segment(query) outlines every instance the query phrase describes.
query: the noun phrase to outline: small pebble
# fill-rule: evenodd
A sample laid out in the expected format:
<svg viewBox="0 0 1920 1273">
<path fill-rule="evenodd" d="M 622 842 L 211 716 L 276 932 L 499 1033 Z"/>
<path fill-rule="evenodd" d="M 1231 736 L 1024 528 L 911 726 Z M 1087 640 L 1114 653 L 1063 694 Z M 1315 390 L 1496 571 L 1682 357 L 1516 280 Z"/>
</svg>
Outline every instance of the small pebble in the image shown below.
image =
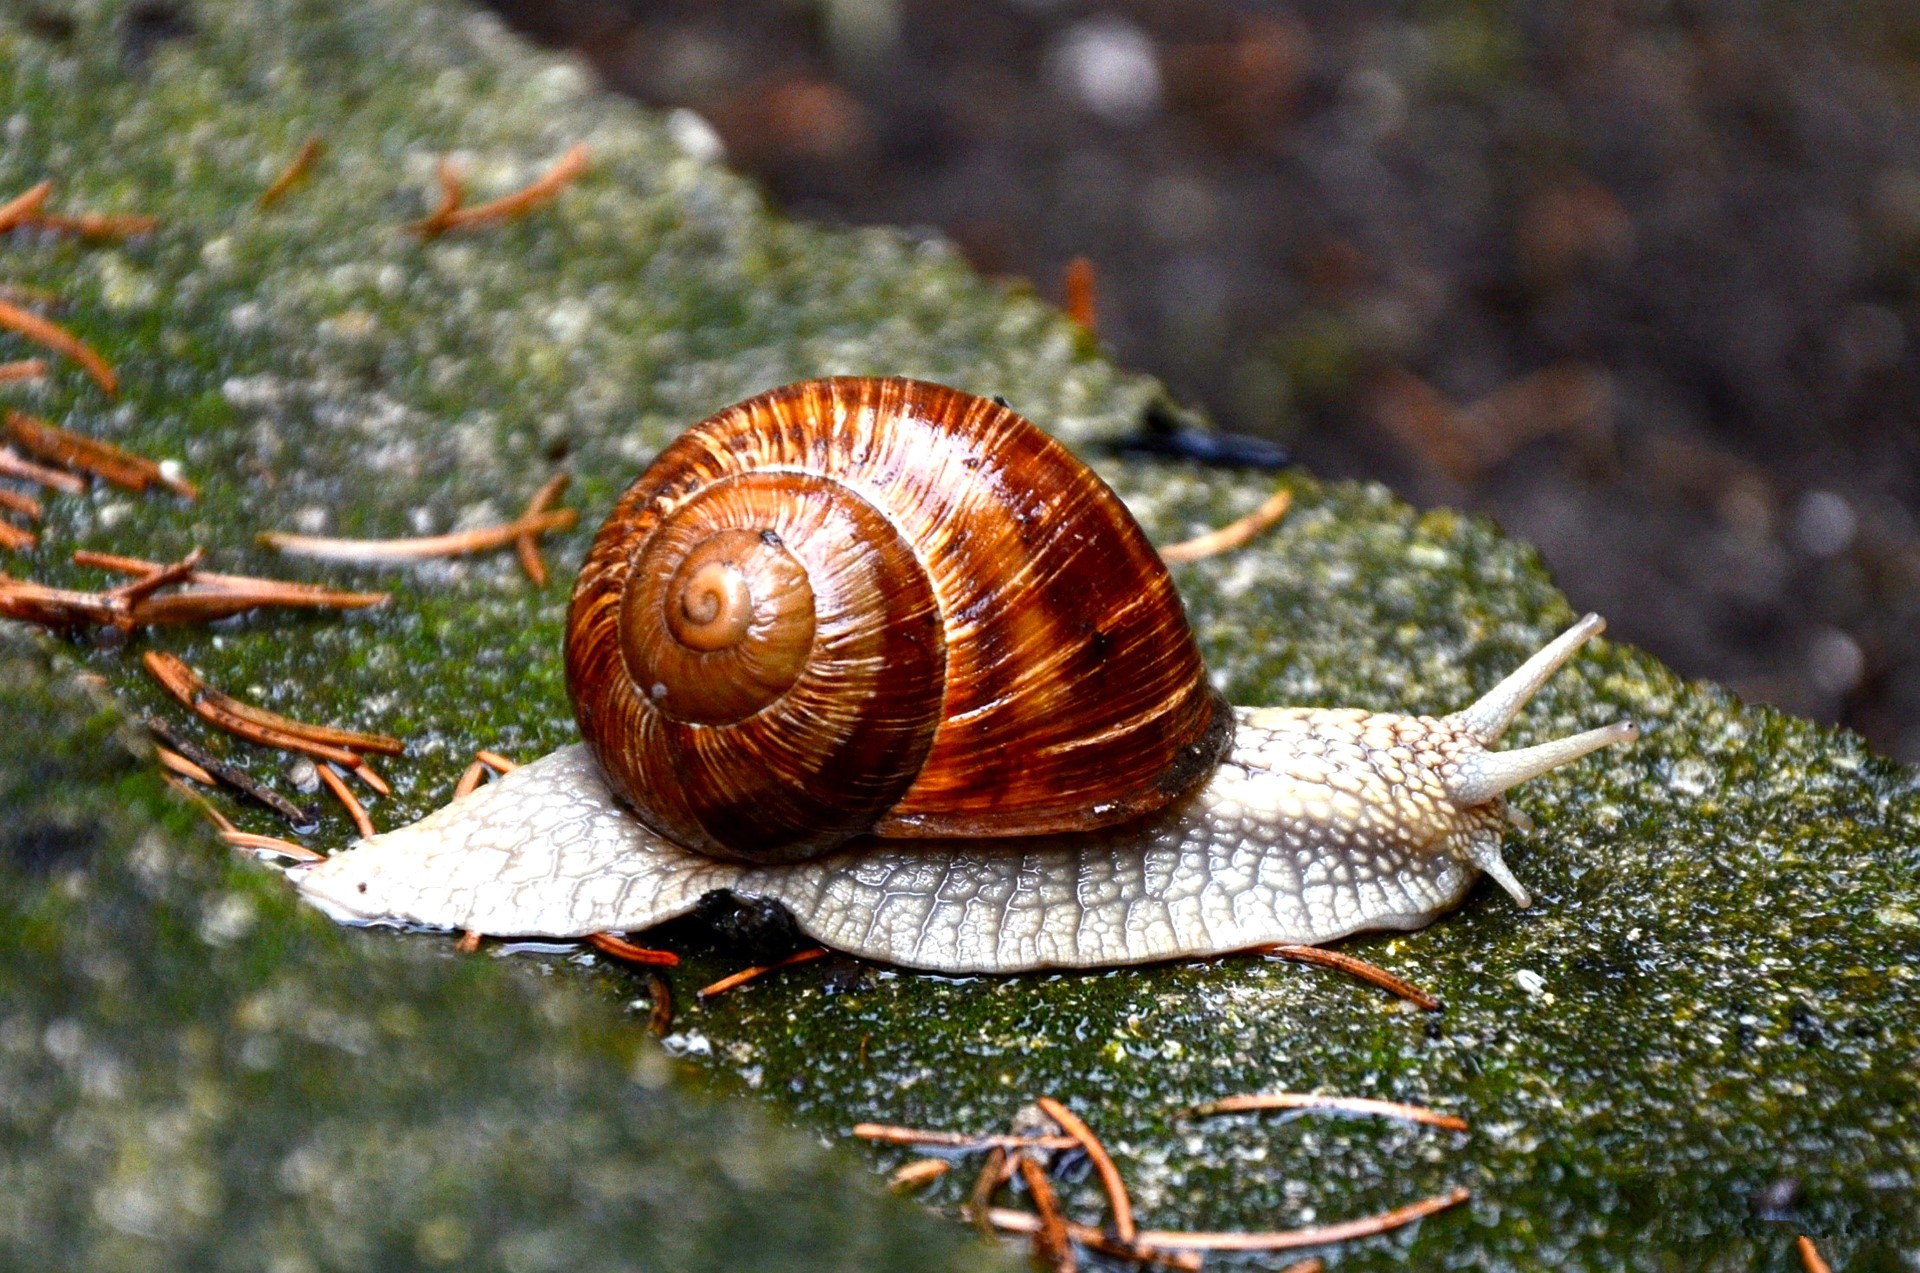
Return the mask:
<svg viewBox="0 0 1920 1273">
<path fill-rule="evenodd" d="M 310 758 L 300 756 L 294 758 L 287 763 L 284 772 L 289 783 L 299 792 L 311 794 L 319 789 L 321 782 L 316 766 Z"/>
<path fill-rule="evenodd" d="M 1063 33 L 1049 59 L 1055 83 L 1085 108 L 1113 124 L 1128 126 L 1144 123 L 1159 111 L 1162 89 L 1156 51 L 1149 35 L 1131 22 L 1106 14 L 1081 21 Z"/>
<path fill-rule="evenodd" d="M 1754 1191 L 1749 1200 L 1752 1211 L 1759 1218 L 1769 1220 L 1784 1220 L 1799 1203 L 1804 1193 L 1802 1183 L 1795 1177 L 1780 1177 Z"/>
<path fill-rule="evenodd" d="M 1796 505 L 1793 517 L 1793 533 L 1800 546 L 1811 556 L 1823 559 L 1838 556 L 1852 545 L 1858 530 L 1858 518 L 1850 503 L 1841 495 L 1827 490 L 1812 490 L 1803 495 Z"/>
<path fill-rule="evenodd" d="M 1822 627 L 1814 633 L 1808 652 L 1808 673 L 1816 687 L 1828 694 L 1843 695 L 1854 689 L 1860 682 L 1866 671 L 1866 656 L 1858 641 L 1845 631 L 1834 627 Z"/>
</svg>

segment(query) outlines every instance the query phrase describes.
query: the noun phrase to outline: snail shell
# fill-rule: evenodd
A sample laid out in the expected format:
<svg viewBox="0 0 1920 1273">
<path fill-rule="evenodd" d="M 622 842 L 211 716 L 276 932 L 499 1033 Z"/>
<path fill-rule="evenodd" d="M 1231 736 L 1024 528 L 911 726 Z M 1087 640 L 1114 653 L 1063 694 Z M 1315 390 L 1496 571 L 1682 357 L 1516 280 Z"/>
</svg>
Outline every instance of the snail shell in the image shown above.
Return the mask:
<svg viewBox="0 0 1920 1273">
<path fill-rule="evenodd" d="M 663 837 L 707 854 L 773 862 L 813 858 L 865 832 L 891 838 L 1031 835 L 1119 825 L 1155 811 L 1202 783 L 1232 740 L 1230 712 L 1210 686 L 1168 571 L 1116 495 L 1059 444 L 1002 404 L 905 378 L 812 380 L 764 394 L 700 422 L 667 449 L 618 502 L 584 562 L 569 616 L 566 673 L 581 732 L 617 794 Z"/>
<path fill-rule="evenodd" d="M 290 874 L 306 898 L 346 923 L 410 923 L 500 935 L 571 936 L 642 929 L 689 911 L 714 889 L 779 901 L 821 942 L 870 958 L 953 973 L 1127 964 L 1423 925 L 1458 904 L 1483 871 L 1525 907 L 1530 899 L 1500 857 L 1508 788 L 1638 733 L 1624 721 L 1523 750 L 1492 749 L 1527 700 L 1605 624 L 1589 614 L 1470 706 L 1443 718 L 1314 708 L 1225 708 L 1209 688 L 1167 574 L 1122 505 L 1081 464 L 1003 406 L 915 381 L 825 380 L 780 389 L 718 414 L 683 437 L 623 496 L 585 563 L 570 615 L 566 668 L 586 746 L 560 750 L 414 823 Z M 870 599 L 902 627 L 882 632 L 858 605 Z"/>
</svg>

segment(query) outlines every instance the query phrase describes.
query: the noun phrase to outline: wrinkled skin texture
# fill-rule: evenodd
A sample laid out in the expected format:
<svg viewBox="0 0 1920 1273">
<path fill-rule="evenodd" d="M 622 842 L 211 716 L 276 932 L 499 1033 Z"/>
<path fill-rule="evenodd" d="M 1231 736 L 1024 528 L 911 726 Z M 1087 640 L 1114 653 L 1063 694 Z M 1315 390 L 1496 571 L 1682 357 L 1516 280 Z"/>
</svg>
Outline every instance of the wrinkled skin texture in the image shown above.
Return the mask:
<svg viewBox="0 0 1920 1273">
<path fill-rule="evenodd" d="M 377 837 L 296 876 L 304 895 L 348 922 L 402 922 L 504 935 L 568 936 L 643 929 L 685 913 L 715 889 L 780 901 L 809 935 L 839 950 L 903 965 L 952 972 L 1117 965 L 1233 950 L 1272 942 L 1323 943 L 1366 928 L 1415 928 L 1459 904 L 1477 874 L 1467 849 L 1496 847 L 1502 815 L 1491 804 L 1456 815 L 1435 842 L 1432 816 L 1444 798 L 1433 782 L 1391 785 L 1407 773 L 1383 750 L 1380 767 L 1335 767 L 1333 754 L 1408 719 L 1351 712 L 1243 710 L 1234 752 L 1201 793 L 1146 825 L 1099 834 L 1002 841 L 871 842 L 807 863 L 761 868 L 703 858 L 662 840 L 620 808 L 582 746 L 563 749 L 406 828 Z M 1338 773 L 1337 785 L 1300 779 L 1301 770 Z"/>
<path fill-rule="evenodd" d="M 1417 928 L 1458 905 L 1479 869 L 1489 872 L 1524 907 L 1528 897 L 1499 857 L 1506 788 L 1638 732 L 1624 723 L 1519 751 L 1489 750 L 1527 699 L 1604 624 L 1591 614 L 1544 648 L 1471 707 L 1443 718 L 1325 709 L 1235 709 L 1234 747 L 1200 791 L 1148 819 L 1110 830 L 1010 839 L 864 840 L 809 862 L 758 866 L 708 858 L 664 840 L 621 807 L 584 746 L 561 750 L 415 823 L 291 874 L 306 897 L 345 923 L 412 923 L 500 936 L 570 937 L 644 929 L 688 912 L 715 889 L 780 902 L 804 931 L 831 947 L 876 960 L 944 972 L 1004 972 L 1141 963 L 1283 943 L 1318 944 L 1363 930 Z"/>
</svg>

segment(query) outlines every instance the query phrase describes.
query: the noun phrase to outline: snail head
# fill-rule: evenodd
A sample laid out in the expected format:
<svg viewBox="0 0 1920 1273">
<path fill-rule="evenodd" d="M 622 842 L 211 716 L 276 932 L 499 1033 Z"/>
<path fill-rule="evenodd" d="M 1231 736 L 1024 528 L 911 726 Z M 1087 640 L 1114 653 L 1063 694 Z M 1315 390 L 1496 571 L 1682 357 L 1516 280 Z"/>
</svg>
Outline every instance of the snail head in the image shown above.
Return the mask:
<svg viewBox="0 0 1920 1273">
<path fill-rule="evenodd" d="M 1580 647 L 1605 627 L 1598 615 L 1588 615 L 1538 652 L 1470 707 L 1443 717 L 1379 713 L 1356 709 L 1267 708 L 1247 712 L 1241 743 L 1231 758 L 1247 777 L 1237 803 L 1312 860 L 1344 864 L 1356 881 L 1427 878 L 1418 862 L 1448 858 L 1470 863 L 1490 875 L 1522 908 L 1531 904 L 1529 895 L 1500 857 L 1501 834 L 1509 822 L 1525 826 L 1525 819 L 1507 807 L 1503 794 L 1519 784 L 1609 745 L 1637 738 L 1638 727 L 1624 721 L 1531 747 L 1500 751 L 1493 747 L 1525 704 Z"/>
<path fill-rule="evenodd" d="M 1442 779 L 1450 801 L 1461 810 L 1492 806 L 1505 813 L 1502 796 L 1514 786 L 1608 746 L 1638 739 L 1639 725 L 1620 721 L 1533 746 L 1505 751 L 1491 750 L 1526 703 L 1587 641 L 1605 630 L 1605 619 L 1591 613 L 1541 649 L 1470 706 L 1443 719 L 1463 740 L 1451 769 Z M 1530 904 L 1529 895 L 1501 859 L 1498 837 L 1474 836 L 1468 840 L 1469 857 L 1524 908 Z"/>
</svg>

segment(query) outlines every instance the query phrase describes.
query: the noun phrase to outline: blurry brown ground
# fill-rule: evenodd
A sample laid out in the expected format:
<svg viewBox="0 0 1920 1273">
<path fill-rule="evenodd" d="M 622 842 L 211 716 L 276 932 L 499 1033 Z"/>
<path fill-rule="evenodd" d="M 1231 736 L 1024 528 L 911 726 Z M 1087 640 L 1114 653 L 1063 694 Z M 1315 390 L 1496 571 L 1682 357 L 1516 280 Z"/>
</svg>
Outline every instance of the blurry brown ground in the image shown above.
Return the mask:
<svg viewBox="0 0 1920 1273">
<path fill-rule="evenodd" d="M 1920 8 L 1895 4 L 1482 3 L 1257 5 L 1191 0 L 1097 6 L 1065 0 L 752 0 L 707 4 L 629 0 L 492 0 L 524 32 L 585 55 L 614 86 L 648 102 L 696 111 L 723 140 L 727 156 L 800 216 L 938 227 L 986 273 L 1025 276 L 1056 297 L 1066 261 L 1084 254 L 1098 266 L 1099 332 L 1123 361 L 1154 371 L 1229 427 L 1285 439 L 1317 473 L 1379 478 L 1415 502 L 1480 508 L 1541 549 L 1575 606 L 1606 612 L 1618 635 L 1753 698 L 1865 731 L 1888 754 L 1920 761 L 1920 347 Z"/>
</svg>

